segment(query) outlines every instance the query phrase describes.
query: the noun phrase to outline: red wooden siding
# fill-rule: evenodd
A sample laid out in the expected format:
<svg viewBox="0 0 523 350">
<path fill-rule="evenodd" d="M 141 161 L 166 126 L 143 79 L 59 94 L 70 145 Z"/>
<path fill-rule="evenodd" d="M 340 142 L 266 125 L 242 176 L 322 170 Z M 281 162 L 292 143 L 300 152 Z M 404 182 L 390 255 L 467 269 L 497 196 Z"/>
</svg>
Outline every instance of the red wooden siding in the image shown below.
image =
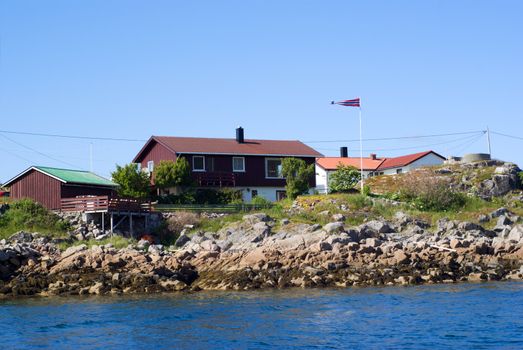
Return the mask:
<svg viewBox="0 0 523 350">
<path fill-rule="evenodd" d="M 263 156 L 249 155 L 243 156 L 245 159 L 245 172 L 233 172 L 232 167 L 232 157 L 243 157 L 240 155 L 222 155 L 202 154 L 205 158 L 206 172 L 192 172 L 193 180 L 197 181 L 199 175 L 207 173 L 209 174 L 216 173 L 227 173 L 234 174 L 235 178 L 235 186 L 248 187 L 285 187 L 285 179 L 266 179 L 265 162 L 266 158 L 282 158 L 277 156 Z M 162 159 L 176 161 L 176 156 L 174 152 L 152 139 L 150 144 L 141 152 L 140 157 L 135 160 L 141 164 L 142 168 L 146 168 L 148 161 L 153 161 L 156 167 Z M 190 154 L 180 154 L 187 159 L 192 169 L 194 155 Z M 312 157 L 303 157 L 302 159 L 308 164 L 314 164 L 316 158 Z M 209 168 L 211 158 L 214 159 L 214 169 Z M 315 187 L 315 178 L 314 175 L 310 183 L 311 187 Z"/>
<path fill-rule="evenodd" d="M 148 147 L 144 150 L 143 154 L 143 158 L 138 160 L 140 163 L 142 168 L 146 168 L 148 161 L 154 161 L 155 166 L 162 160 L 169 160 L 176 161 L 176 156 L 173 152 L 162 145 L 153 140 Z"/>
<path fill-rule="evenodd" d="M 61 204 L 61 182 L 51 177 L 34 170 L 32 170 L 14 182 L 11 186 L 11 197 L 15 199 L 30 198 L 46 207 L 50 209 L 59 209 Z"/>
<path fill-rule="evenodd" d="M 106 187 L 102 187 L 82 185 L 62 184 L 61 198 L 72 198 L 78 196 L 107 196 L 111 197 L 116 195 L 116 191 L 112 189 Z"/>
</svg>

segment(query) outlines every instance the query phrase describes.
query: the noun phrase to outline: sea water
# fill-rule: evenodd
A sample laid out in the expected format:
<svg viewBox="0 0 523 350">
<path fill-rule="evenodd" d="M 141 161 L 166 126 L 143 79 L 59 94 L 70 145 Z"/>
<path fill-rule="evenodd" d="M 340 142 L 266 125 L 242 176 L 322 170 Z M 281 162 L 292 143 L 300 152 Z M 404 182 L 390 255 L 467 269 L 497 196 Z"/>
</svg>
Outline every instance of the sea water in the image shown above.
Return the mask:
<svg viewBox="0 0 523 350">
<path fill-rule="evenodd" d="M 173 349 L 177 348 L 196 349 L 330 348 L 395 349 L 481 349 L 486 348 L 523 349 L 523 282 L 501 282 L 495 283 L 369 288 L 325 289 L 299 289 L 235 292 L 205 292 L 148 296 L 26 298 L 0 301 L 0 349 L 50 348 L 55 349 Z"/>
</svg>

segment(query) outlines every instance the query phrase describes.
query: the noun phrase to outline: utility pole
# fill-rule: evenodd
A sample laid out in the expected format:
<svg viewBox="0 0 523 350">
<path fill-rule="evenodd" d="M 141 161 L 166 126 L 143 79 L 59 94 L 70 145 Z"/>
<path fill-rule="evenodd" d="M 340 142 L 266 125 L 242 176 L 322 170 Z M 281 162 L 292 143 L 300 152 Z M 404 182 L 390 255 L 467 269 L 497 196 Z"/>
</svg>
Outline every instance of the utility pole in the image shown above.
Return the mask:
<svg viewBox="0 0 523 350">
<path fill-rule="evenodd" d="M 492 158 L 491 150 L 491 146 L 490 131 L 488 125 L 487 128 L 486 132 L 487 136 L 487 143 L 488 149 L 488 153 Z"/>
<path fill-rule="evenodd" d="M 89 149 L 90 159 L 89 158 L 90 162 L 90 172 L 93 172 L 93 144 L 91 141 Z"/>
</svg>

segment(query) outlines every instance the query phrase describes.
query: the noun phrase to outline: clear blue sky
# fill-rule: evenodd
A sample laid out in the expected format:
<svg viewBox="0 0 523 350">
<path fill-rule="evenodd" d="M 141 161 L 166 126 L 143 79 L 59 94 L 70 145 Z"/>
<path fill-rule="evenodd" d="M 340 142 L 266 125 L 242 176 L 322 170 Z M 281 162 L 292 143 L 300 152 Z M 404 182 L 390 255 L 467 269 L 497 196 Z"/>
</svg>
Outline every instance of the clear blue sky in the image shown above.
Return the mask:
<svg viewBox="0 0 523 350">
<path fill-rule="evenodd" d="M 243 125 L 247 138 L 318 140 L 344 140 L 358 138 L 357 110 L 346 107 L 330 106 L 329 100 L 362 97 L 365 138 L 374 138 L 483 130 L 488 125 L 492 130 L 523 137 L 523 20 L 523 2 L 519 1 L 100 1 L 0 1 L 0 129 L 74 135 L 146 139 L 151 135 L 234 137 L 234 127 Z M 89 141 L 0 134 L 0 152 L 4 164 L 0 169 L 0 181 L 5 181 L 31 164 L 89 168 Z M 486 140 L 470 134 L 417 140 L 365 142 L 366 152 L 377 150 L 378 155 L 387 156 L 432 149 L 446 155 L 467 152 L 486 152 Z M 94 171 L 107 176 L 119 164 L 129 163 L 143 143 L 93 141 Z M 523 164 L 522 141 L 493 134 L 493 156 Z M 336 155 L 339 146 L 348 145 L 350 154 L 357 155 L 358 144 L 353 142 L 310 144 L 326 155 Z"/>
</svg>

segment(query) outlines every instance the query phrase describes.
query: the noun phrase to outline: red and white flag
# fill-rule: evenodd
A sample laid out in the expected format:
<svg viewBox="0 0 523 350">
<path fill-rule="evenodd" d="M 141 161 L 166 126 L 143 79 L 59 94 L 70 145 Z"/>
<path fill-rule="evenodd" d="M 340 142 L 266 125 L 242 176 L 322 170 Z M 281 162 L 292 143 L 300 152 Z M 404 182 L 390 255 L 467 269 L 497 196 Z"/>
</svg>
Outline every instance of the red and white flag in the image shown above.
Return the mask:
<svg viewBox="0 0 523 350">
<path fill-rule="evenodd" d="M 339 101 L 331 101 L 331 104 L 336 104 L 344 106 L 355 107 L 360 107 L 360 98 L 356 98 L 354 99 Z"/>
</svg>

